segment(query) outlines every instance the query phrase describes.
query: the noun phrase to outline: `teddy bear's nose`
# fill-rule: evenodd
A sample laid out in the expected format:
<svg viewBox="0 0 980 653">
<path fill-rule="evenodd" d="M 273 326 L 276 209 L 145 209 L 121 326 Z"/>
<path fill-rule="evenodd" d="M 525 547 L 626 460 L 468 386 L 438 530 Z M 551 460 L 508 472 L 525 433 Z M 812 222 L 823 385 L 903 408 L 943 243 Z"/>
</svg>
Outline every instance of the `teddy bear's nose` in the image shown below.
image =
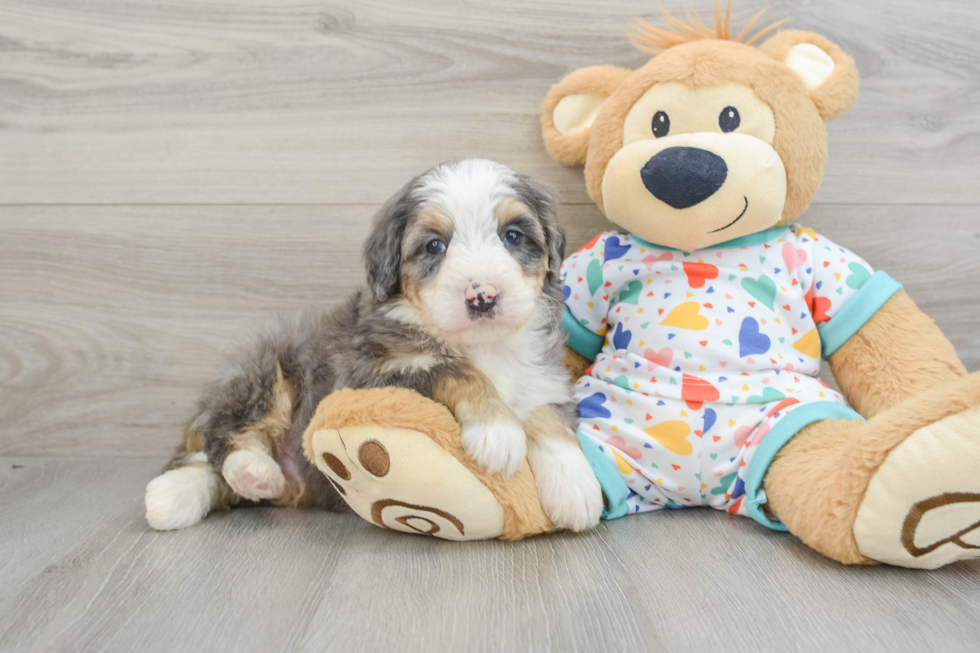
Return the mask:
<svg viewBox="0 0 980 653">
<path fill-rule="evenodd" d="M 645 187 L 658 199 L 676 209 L 685 209 L 700 203 L 715 193 L 725 182 L 728 170 L 723 158 L 707 150 L 691 147 L 670 147 L 653 156 L 644 166 L 641 171 L 641 177 Z"/>
</svg>

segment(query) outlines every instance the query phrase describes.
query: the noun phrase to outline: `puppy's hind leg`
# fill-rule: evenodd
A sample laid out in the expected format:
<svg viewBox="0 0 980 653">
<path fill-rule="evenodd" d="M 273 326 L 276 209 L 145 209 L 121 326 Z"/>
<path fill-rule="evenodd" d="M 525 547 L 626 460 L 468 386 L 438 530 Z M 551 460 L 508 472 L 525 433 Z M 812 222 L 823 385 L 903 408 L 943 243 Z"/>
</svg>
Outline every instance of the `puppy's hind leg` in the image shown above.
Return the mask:
<svg viewBox="0 0 980 653">
<path fill-rule="evenodd" d="M 157 530 L 176 530 L 194 525 L 213 510 L 227 509 L 233 501 L 233 495 L 229 487 L 208 462 L 200 436 L 190 428 L 185 433 L 185 441 L 164 473 L 151 480 L 146 489 L 144 501 L 147 521 L 151 527 Z"/>
</svg>

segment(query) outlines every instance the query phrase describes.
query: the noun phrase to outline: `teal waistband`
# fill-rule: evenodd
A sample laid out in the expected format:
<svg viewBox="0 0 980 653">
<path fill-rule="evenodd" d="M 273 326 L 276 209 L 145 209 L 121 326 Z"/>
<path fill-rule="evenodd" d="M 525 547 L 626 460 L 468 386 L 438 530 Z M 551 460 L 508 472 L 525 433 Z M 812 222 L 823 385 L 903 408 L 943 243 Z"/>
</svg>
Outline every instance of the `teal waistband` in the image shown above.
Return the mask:
<svg viewBox="0 0 980 653">
<path fill-rule="evenodd" d="M 566 307 L 562 317 L 562 325 L 568 335 L 568 345 L 579 354 L 589 360 L 593 360 L 603 348 L 605 341 L 604 337 L 593 332 L 579 322 L 572 314 L 570 310 Z"/>
</svg>

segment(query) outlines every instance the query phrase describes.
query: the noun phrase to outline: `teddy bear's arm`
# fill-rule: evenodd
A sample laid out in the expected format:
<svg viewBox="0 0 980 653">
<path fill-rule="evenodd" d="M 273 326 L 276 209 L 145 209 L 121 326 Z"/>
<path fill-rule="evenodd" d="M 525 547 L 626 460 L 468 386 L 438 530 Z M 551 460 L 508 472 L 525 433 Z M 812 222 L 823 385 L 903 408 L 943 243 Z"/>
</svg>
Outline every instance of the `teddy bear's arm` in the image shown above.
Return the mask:
<svg viewBox="0 0 980 653">
<path fill-rule="evenodd" d="M 845 343 L 830 356 L 829 362 L 836 381 L 850 404 L 865 418 L 869 418 L 907 399 L 936 386 L 964 377 L 967 373 L 953 346 L 929 317 L 920 310 L 904 291 L 898 291 Z"/>
</svg>

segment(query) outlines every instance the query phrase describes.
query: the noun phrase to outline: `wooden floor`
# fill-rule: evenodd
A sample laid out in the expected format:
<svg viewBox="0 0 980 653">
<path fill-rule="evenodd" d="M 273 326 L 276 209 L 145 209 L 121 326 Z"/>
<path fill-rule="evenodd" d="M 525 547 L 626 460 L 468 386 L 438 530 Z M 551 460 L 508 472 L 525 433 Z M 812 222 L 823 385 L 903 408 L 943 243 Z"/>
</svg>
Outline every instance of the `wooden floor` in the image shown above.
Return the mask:
<svg viewBox="0 0 980 653">
<path fill-rule="evenodd" d="M 253 509 L 220 515 L 182 533 L 158 534 L 145 528 L 141 490 L 171 452 L 201 386 L 214 374 L 222 351 L 270 311 L 335 304 L 363 279 L 358 252 L 372 212 L 405 180 L 440 160 L 469 156 L 490 157 L 553 183 L 564 198 L 562 218 L 575 248 L 607 226 L 586 196 L 580 170 L 550 162 L 540 141 L 537 109 L 548 87 L 577 66 L 643 64 L 622 34 L 630 16 L 657 12 L 652 0 L 377 0 L 306 2 L 295 0 L 0 0 L 0 457 L 0 647 L 0 651 L 539 650 L 737 651 L 744 650 L 976 651 L 980 640 L 980 562 L 931 573 L 840 567 L 749 521 L 698 511 L 622 519 L 583 536 L 550 536 L 519 544 L 445 544 L 381 531 L 351 516 Z M 732 15 L 736 27 L 764 5 L 795 28 L 822 31 L 854 56 L 862 73 L 862 94 L 853 112 L 829 126 L 831 155 L 823 188 L 802 220 L 895 276 L 950 337 L 970 370 L 980 369 L 980 7 L 974 0 L 739 0 Z M 687 2 L 670 0 L 664 6 L 681 14 Z"/>
</svg>

